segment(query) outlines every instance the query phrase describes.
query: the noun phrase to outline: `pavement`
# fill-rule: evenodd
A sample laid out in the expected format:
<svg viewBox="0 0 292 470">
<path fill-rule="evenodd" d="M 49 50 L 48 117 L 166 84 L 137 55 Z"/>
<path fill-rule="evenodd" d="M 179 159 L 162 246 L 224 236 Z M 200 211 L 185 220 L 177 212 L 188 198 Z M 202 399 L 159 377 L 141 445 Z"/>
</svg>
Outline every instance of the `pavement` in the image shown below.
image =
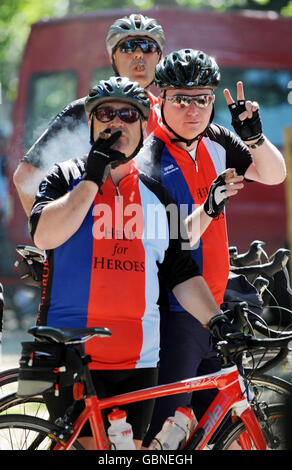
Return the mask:
<svg viewBox="0 0 292 470">
<path fill-rule="evenodd" d="M 19 360 L 21 352 L 21 341 L 32 341 L 32 336 L 27 333 L 28 328 L 36 323 L 32 317 L 28 316 L 23 319 L 22 325 L 20 325 L 12 311 L 5 311 L 4 314 L 4 320 L 2 338 L 0 361 L 0 371 L 7 369 L 13 368 L 19 366 Z"/>
</svg>

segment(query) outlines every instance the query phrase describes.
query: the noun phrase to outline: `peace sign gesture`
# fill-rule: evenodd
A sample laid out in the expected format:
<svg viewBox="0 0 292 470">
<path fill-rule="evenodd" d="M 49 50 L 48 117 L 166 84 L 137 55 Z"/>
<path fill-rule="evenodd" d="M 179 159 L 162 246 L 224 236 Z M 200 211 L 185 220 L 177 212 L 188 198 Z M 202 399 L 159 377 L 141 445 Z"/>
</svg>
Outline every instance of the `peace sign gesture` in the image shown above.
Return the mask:
<svg viewBox="0 0 292 470">
<path fill-rule="evenodd" d="M 242 140 L 247 141 L 251 141 L 256 140 L 260 138 L 262 133 L 262 125 L 261 120 L 259 114 L 259 106 L 257 102 L 247 101 L 245 99 L 243 83 L 240 80 L 237 84 L 237 104 L 233 99 L 229 89 L 224 89 L 224 95 L 232 117 L 232 124 L 235 130 Z"/>
</svg>

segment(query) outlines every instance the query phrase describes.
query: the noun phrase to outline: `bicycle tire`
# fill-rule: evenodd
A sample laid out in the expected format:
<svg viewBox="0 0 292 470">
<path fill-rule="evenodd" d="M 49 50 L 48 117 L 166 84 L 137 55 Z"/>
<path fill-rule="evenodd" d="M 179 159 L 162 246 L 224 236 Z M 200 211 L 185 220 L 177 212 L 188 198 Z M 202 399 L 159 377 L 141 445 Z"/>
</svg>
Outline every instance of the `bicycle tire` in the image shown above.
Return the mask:
<svg viewBox="0 0 292 470">
<path fill-rule="evenodd" d="M 22 397 L 18 397 L 16 393 L 14 393 L 3 397 L 0 401 L 0 414 L 8 413 L 13 414 L 20 414 L 29 415 L 37 417 L 44 419 L 49 419 L 49 414 L 44 400 L 42 396 L 37 396 L 24 398 Z"/>
<path fill-rule="evenodd" d="M 54 445 L 55 441 L 52 436 L 54 431 L 59 429 L 55 425 L 39 418 L 29 416 L 17 415 L 5 415 L 0 417 L 0 450 L 27 450 L 31 451 L 38 450 L 52 450 L 52 446 Z M 76 441 L 69 450 L 84 450 L 84 448 Z"/>
<path fill-rule="evenodd" d="M 272 440 L 271 438 L 260 421 L 263 433 L 267 442 L 267 450 L 283 450 L 287 449 L 287 445 L 284 433 L 286 416 L 286 408 L 283 404 L 281 404 L 268 406 L 265 412 L 267 417 L 267 422 L 272 436 Z M 247 432 L 247 430 L 243 422 L 239 419 L 232 424 L 231 424 L 215 443 L 213 450 L 228 450 L 233 443 L 237 442 L 240 435 Z"/>
<path fill-rule="evenodd" d="M 31 415 L 45 419 L 45 412 L 43 409 L 41 415 L 38 414 L 41 405 L 44 409 L 45 404 L 42 396 L 26 397 L 27 398 L 18 397 L 16 392 L 11 393 L 11 385 L 15 383 L 15 389 L 17 389 L 18 378 L 19 370 L 18 368 L 13 368 L 0 372 L 0 414 L 6 413 L 19 414 Z M 48 414 L 46 420 L 49 416 Z M 15 408 L 14 410 L 11 408 Z"/>
<path fill-rule="evenodd" d="M 6 385 L 8 385 L 14 382 L 17 382 L 18 380 L 19 369 L 17 368 L 14 368 L 6 370 L 0 372 L 0 388 Z"/>
<path fill-rule="evenodd" d="M 264 374 L 258 374 L 254 373 L 250 379 L 251 386 L 255 386 L 258 390 L 261 386 L 263 389 L 259 396 L 258 395 L 257 401 L 263 401 L 263 399 L 266 399 L 268 403 L 275 404 L 281 403 L 285 402 L 288 396 L 292 394 L 292 383 L 278 377 Z M 275 395 L 271 399 L 271 392 L 273 392 L 277 395 Z M 267 392 L 269 393 L 269 397 L 267 397 Z"/>
</svg>

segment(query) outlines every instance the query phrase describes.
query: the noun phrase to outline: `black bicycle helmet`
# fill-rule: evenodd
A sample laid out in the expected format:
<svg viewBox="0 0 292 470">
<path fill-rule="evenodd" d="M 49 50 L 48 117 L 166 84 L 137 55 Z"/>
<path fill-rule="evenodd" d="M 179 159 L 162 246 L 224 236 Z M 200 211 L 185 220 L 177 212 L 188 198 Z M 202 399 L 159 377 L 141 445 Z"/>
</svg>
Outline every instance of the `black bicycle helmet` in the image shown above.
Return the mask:
<svg viewBox="0 0 292 470">
<path fill-rule="evenodd" d="M 165 37 L 163 29 L 157 22 L 155 19 L 146 17 L 141 14 L 136 14 L 136 13 L 116 20 L 109 30 L 106 39 L 106 45 L 108 53 L 111 54 L 121 40 L 125 39 L 127 37 L 132 36 L 136 37 L 138 36 L 147 37 L 155 41 L 158 45 L 161 52 L 165 43 Z"/>
<path fill-rule="evenodd" d="M 182 50 L 172 52 L 159 62 L 155 69 L 154 80 L 157 86 L 162 89 L 177 88 L 185 88 L 206 87 L 214 89 L 219 85 L 220 79 L 220 73 L 219 68 L 214 59 L 203 52 L 198 50 L 188 49 L 180 49 Z"/>
<path fill-rule="evenodd" d="M 215 60 L 200 50 L 186 49 L 172 52 L 159 62 L 155 70 L 154 77 L 154 81 L 158 87 L 166 93 L 166 89 L 174 89 L 176 88 L 185 89 L 202 87 L 214 89 L 219 85 L 220 79 L 220 73 L 219 68 Z M 188 147 L 196 141 L 200 142 L 207 131 L 207 128 L 198 135 L 191 139 L 186 139 L 174 131 L 167 123 L 164 113 L 164 104 L 161 105 L 161 112 L 162 122 L 176 137 L 170 141 L 177 142 L 184 142 Z M 213 106 L 209 124 L 212 122 L 214 115 L 214 106 Z"/>
<path fill-rule="evenodd" d="M 139 82 L 132 82 L 126 77 L 111 77 L 107 80 L 102 80 L 90 90 L 85 100 L 85 110 L 88 116 L 90 117 L 94 108 L 95 108 L 101 104 L 110 101 L 118 101 L 127 103 L 135 107 L 140 111 L 142 119 L 148 120 L 150 112 L 151 106 L 147 91 L 140 87 Z"/>
</svg>

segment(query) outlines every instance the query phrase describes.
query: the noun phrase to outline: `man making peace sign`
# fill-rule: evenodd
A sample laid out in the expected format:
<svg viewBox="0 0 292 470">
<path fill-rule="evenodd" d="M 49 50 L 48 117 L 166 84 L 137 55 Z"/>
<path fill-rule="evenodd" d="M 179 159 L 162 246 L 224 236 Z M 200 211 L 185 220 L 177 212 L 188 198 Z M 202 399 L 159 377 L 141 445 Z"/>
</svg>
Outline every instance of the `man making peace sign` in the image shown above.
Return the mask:
<svg viewBox="0 0 292 470">
<path fill-rule="evenodd" d="M 187 212 L 186 223 L 192 247 L 192 256 L 196 261 L 218 305 L 221 305 L 228 280 L 229 268 L 228 242 L 224 209 L 228 198 L 233 197 L 244 188 L 243 178 L 271 185 L 280 184 L 286 177 L 285 162 L 280 152 L 263 134 L 257 103 L 245 99 L 242 81 L 237 84 L 237 102 L 234 101 L 229 90 L 223 91 L 232 116 L 232 124 L 237 134 L 213 122 L 215 91 L 220 82 L 220 70 L 214 59 L 203 52 L 190 49 L 184 49 L 171 53 L 159 62 L 155 69 L 154 79 L 161 92 L 159 99 L 161 117 L 153 136 L 149 137 L 137 158 L 140 168 L 164 185 L 168 189 L 176 203 Z M 190 318 L 169 291 L 161 307 L 161 344 L 159 378 L 160 383 L 168 383 L 216 371 L 221 365 L 211 345 L 209 333 L 194 318 Z M 145 444 L 158 432 L 167 416 L 171 416 L 176 407 L 188 405 L 190 397 L 185 394 L 156 400 L 153 419 Z M 204 391 L 192 401 L 196 416 L 200 418 L 211 400 L 209 393 Z"/>
</svg>

